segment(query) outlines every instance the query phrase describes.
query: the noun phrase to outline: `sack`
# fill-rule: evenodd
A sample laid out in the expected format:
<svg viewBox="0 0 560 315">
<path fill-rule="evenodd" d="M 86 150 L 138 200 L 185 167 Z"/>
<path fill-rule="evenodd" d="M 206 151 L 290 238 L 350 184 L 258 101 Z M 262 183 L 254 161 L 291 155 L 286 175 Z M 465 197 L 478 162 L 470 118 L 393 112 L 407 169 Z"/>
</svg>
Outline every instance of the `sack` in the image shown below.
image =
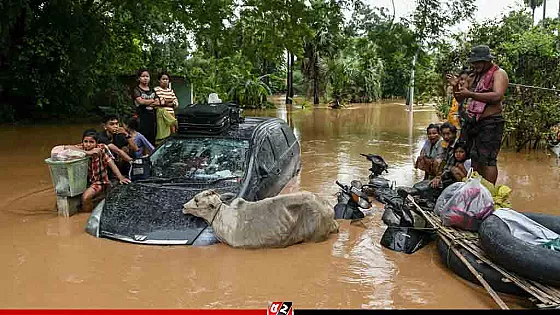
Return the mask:
<svg viewBox="0 0 560 315">
<path fill-rule="evenodd" d="M 407 254 L 412 254 L 426 245 L 437 237 L 435 232 L 431 231 L 419 230 L 408 227 L 402 227 L 388 226 L 381 238 L 380 244 L 384 247 L 399 252 L 403 252 Z"/>
<path fill-rule="evenodd" d="M 490 191 L 481 184 L 480 179 L 476 178 L 471 178 L 463 183 L 457 183 L 461 185 L 453 194 L 445 203 L 441 208 L 441 214 L 442 224 L 445 226 L 455 227 L 471 231 L 477 231 L 481 222 L 494 211 L 494 203 Z"/>
<path fill-rule="evenodd" d="M 413 185 L 413 189 L 417 190 L 417 195 L 421 198 L 429 200 L 436 200 L 434 197 L 434 189 L 430 186 L 431 180 L 424 180 L 419 182 L 418 182 Z"/>
<path fill-rule="evenodd" d="M 230 123 L 232 124 L 236 124 L 241 123 L 245 120 L 244 119 L 242 115 L 243 109 L 239 108 L 239 106 L 237 104 L 233 103 L 227 103 L 230 109 Z"/>
<path fill-rule="evenodd" d="M 188 132 L 193 131 L 212 134 L 220 133 L 230 127 L 230 107 L 226 104 L 192 104 L 187 106 L 177 113 L 179 132 Z"/>
</svg>

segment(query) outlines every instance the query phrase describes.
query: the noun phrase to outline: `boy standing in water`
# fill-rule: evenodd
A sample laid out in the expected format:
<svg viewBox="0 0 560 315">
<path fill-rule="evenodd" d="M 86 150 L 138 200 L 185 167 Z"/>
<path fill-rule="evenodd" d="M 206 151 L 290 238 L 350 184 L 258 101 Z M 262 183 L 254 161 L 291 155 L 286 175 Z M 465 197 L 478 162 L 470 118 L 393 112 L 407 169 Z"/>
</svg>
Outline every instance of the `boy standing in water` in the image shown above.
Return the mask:
<svg viewBox="0 0 560 315">
<path fill-rule="evenodd" d="M 106 145 L 98 143 L 97 132 L 93 129 L 89 129 L 83 132 L 82 143 L 74 146 L 63 146 L 63 148 L 72 147 L 80 150 L 86 153 L 90 158 L 88 165 L 88 184 L 89 186 L 82 195 L 82 211 L 91 212 L 93 207 L 92 201 L 94 197 L 100 194 L 108 188 L 111 184 L 108 177 L 107 170 L 107 166 L 111 169 L 118 179 L 121 184 L 127 184 L 131 182 L 130 180 L 122 175 L 114 162 Z"/>
</svg>

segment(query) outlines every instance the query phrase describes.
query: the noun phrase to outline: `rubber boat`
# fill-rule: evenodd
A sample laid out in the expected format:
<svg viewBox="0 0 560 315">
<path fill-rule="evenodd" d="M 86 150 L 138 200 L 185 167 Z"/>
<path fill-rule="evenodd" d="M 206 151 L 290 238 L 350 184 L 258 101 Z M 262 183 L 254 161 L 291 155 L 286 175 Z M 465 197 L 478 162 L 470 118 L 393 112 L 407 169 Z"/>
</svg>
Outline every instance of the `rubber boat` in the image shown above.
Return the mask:
<svg viewBox="0 0 560 315">
<path fill-rule="evenodd" d="M 457 247 L 458 250 L 475 269 L 493 289 L 499 292 L 521 296 L 528 295 L 525 291 L 512 282 L 504 281 L 502 274 L 495 269 L 481 261 L 478 258 L 463 247 Z M 473 283 L 480 285 L 479 281 L 476 278 L 465 265 L 442 239 L 438 238 L 436 246 L 442 263 L 462 278 Z"/>
<path fill-rule="evenodd" d="M 484 220 L 479 231 L 481 246 L 490 259 L 508 270 L 526 278 L 538 281 L 542 283 L 554 286 L 560 286 L 560 251 L 551 250 L 538 245 L 534 245 L 513 236 L 507 224 L 494 213 Z M 522 213 L 527 217 L 556 233 L 560 234 L 560 216 L 556 216 L 536 213 Z"/>
</svg>

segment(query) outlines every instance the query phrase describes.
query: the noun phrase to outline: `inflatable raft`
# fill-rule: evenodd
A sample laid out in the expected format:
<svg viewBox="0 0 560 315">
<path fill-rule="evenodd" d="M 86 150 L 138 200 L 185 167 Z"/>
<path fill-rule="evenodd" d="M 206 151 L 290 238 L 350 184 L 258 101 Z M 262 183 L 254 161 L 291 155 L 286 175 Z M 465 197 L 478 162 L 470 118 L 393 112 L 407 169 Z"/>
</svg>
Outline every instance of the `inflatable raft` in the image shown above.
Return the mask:
<svg viewBox="0 0 560 315">
<path fill-rule="evenodd" d="M 479 260 L 478 258 L 463 247 L 457 247 L 457 249 L 467 260 L 493 289 L 499 292 L 521 296 L 525 296 L 527 295 L 526 291 L 522 289 L 512 282 L 508 281 L 504 281 L 503 275 L 498 271 Z M 473 283 L 480 285 L 479 281 L 476 278 L 465 265 L 442 239 L 438 237 L 437 244 L 437 250 L 440 256 L 442 263 L 462 278 Z"/>
<path fill-rule="evenodd" d="M 479 231 L 481 245 L 486 254 L 495 262 L 508 270 L 526 278 L 534 280 L 554 286 L 560 286 L 560 251 L 553 250 L 542 246 L 529 243 L 517 237 L 513 236 L 507 224 L 499 217 L 494 213 L 484 220 Z M 532 213 L 522 213 L 527 217 L 538 223 L 553 232 L 560 234 L 560 216 Z"/>
</svg>

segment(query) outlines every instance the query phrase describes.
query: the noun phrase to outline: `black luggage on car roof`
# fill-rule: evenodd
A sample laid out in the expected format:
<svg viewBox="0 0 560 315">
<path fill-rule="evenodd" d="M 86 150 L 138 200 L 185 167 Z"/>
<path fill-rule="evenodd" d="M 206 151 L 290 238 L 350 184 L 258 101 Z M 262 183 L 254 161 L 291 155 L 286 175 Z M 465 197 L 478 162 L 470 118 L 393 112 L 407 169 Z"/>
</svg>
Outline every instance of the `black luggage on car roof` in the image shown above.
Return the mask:
<svg viewBox="0 0 560 315">
<path fill-rule="evenodd" d="M 241 110 L 234 103 L 221 103 L 217 104 L 192 104 L 187 106 L 177 113 L 178 124 L 180 133 L 193 132 L 214 134 L 219 133 L 225 130 L 233 123 L 239 123 L 242 119 L 240 115 Z"/>
</svg>

